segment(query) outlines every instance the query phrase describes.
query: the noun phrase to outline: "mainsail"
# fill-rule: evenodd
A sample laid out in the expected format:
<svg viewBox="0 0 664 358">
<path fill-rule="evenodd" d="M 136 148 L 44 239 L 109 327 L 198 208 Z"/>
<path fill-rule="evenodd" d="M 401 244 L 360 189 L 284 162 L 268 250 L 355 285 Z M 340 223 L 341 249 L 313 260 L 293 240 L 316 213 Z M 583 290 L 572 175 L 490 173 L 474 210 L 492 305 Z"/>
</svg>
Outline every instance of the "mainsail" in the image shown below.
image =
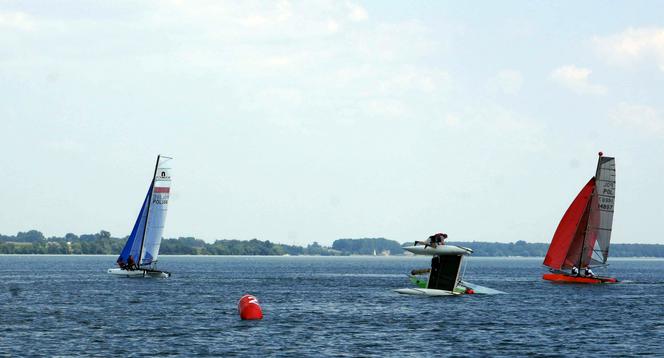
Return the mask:
<svg viewBox="0 0 664 358">
<path fill-rule="evenodd" d="M 612 224 L 615 195 L 615 159 L 611 157 L 604 157 L 600 155 L 596 173 L 579 193 L 562 218 L 557 228 L 544 261 L 544 265 L 556 270 L 602 264 L 606 263 L 608 256 Z"/>
<path fill-rule="evenodd" d="M 608 258 L 613 219 L 615 196 L 615 159 L 611 157 L 600 157 L 599 160 L 595 179 L 596 183 L 596 188 L 592 199 L 587 228 L 586 241 L 586 245 L 583 266 L 588 265 L 606 264 Z"/>
<path fill-rule="evenodd" d="M 165 220 L 167 211 L 171 180 L 170 175 L 170 167 L 166 164 L 171 158 L 162 156 L 158 156 L 155 172 L 139 214 L 133 229 L 117 261 L 119 264 L 128 264 L 130 255 L 133 262 L 142 265 L 150 265 L 156 263 L 162 238 Z"/>
</svg>

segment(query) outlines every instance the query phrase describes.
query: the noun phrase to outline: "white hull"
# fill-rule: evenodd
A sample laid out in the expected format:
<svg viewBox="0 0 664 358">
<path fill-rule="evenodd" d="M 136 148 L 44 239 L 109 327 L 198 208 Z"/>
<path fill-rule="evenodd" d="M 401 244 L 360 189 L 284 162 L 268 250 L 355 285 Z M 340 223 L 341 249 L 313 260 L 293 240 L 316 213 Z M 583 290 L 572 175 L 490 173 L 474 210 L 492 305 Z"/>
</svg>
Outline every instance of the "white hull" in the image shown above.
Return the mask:
<svg viewBox="0 0 664 358">
<path fill-rule="evenodd" d="M 428 255 L 432 256 L 439 255 L 468 255 L 472 253 L 472 249 L 467 248 L 459 246 L 451 245 L 439 245 L 435 248 L 428 246 L 427 247 L 421 246 L 416 246 L 404 247 L 404 251 L 405 250 L 417 255 Z"/>
<path fill-rule="evenodd" d="M 455 296 L 460 294 L 449 291 L 433 289 L 419 288 L 405 288 L 401 289 L 397 289 L 393 291 L 402 294 L 418 295 L 433 296 Z"/>
<path fill-rule="evenodd" d="M 125 270 L 118 268 L 110 268 L 107 272 L 112 275 L 120 277 L 140 278 L 144 277 L 153 278 L 168 278 L 171 274 L 168 272 L 159 271 L 155 270 L 146 270 L 142 269 L 136 270 Z"/>
</svg>

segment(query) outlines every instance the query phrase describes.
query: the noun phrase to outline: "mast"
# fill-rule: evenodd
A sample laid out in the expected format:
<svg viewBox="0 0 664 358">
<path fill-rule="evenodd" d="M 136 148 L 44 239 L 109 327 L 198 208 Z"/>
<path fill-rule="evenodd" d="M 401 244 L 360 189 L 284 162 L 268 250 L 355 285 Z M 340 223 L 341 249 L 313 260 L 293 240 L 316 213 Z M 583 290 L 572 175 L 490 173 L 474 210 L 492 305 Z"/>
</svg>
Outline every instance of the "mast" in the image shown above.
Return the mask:
<svg viewBox="0 0 664 358">
<path fill-rule="evenodd" d="M 160 154 L 158 156 L 153 174 L 150 189 L 150 196 L 146 212 L 146 216 L 144 228 L 141 240 L 141 246 L 140 246 L 138 259 L 136 263 L 139 268 L 141 264 L 141 258 L 146 231 L 148 226 L 149 215 L 152 198 L 153 190 L 154 190 L 155 178 L 157 171 L 160 159 Z"/>
</svg>

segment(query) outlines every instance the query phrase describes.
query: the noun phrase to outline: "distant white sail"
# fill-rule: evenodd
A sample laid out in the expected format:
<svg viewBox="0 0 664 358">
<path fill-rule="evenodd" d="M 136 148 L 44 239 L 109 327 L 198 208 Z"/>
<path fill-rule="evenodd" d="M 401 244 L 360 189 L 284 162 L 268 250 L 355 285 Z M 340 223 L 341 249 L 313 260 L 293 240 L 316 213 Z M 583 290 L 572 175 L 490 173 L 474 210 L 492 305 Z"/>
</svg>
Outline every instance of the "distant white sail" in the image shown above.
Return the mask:
<svg viewBox="0 0 664 358">
<path fill-rule="evenodd" d="M 147 212 L 147 221 L 140 258 L 140 265 L 150 265 L 157 262 L 164 228 L 168 205 L 171 184 L 170 167 L 168 164 L 172 158 L 160 156 L 157 163 L 150 199 Z"/>
</svg>

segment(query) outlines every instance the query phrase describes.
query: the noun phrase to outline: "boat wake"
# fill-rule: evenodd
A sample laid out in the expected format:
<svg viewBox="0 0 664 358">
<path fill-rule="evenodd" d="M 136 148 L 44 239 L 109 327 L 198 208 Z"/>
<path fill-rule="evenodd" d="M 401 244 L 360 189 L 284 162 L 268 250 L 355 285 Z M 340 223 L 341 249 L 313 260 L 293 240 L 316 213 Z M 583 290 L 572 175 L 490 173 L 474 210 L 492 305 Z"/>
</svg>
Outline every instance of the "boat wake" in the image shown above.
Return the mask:
<svg viewBox="0 0 664 358">
<path fill-rule="evenodd" d="M 664 285 L 664 281 L 649 281 L 651 282 L 642 281 L 624 280 L 625 281 L 621 281 L 617 282 L 620 284 L 624 284 L 643 285 L 655 285 L 657 286 Z"/>
</svg>

